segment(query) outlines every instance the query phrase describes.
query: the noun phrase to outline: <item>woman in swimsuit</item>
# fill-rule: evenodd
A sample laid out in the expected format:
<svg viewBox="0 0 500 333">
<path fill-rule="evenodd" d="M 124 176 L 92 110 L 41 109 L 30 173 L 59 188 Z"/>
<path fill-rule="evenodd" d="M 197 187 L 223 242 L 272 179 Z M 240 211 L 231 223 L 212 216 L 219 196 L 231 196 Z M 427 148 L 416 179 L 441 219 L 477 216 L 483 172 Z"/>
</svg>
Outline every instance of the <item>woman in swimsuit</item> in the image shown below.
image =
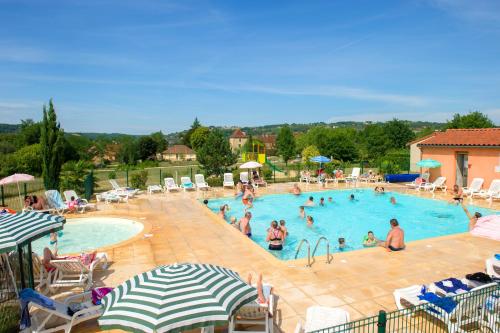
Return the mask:
<svg viewBox="0 0 500 333">
<path fill-rule="evenodd" d="M 284 240 L 283 232 L 279 226 L 278 227 L 278 222 L 275 220 L 271 222 L 271 228 L 269 228 L 268 233 L 268 234 L 265 241 L 269 243 L 269 250 L 282 250 L 283 248 L 283 238 Z"/>
</svg>

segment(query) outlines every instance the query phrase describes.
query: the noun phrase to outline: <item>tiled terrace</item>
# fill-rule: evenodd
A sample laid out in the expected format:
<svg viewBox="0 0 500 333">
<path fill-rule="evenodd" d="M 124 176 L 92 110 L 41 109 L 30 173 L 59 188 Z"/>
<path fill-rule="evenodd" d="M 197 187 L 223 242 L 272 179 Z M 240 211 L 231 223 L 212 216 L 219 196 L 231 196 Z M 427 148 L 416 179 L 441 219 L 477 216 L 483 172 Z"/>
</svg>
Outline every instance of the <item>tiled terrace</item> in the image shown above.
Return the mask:
<svg viewBox="0 0 500 333">
<path fill-rule="evenodd" d="M 427 283 L 452 276 L 462 276 L 467 273 L 484 270 L 484 259 L 499 251 L 499 242 L 471 236 L 467 233 L 407 243 L 406 251 L 389 253 L 380 247 L 339 254 L 335 254 L 332 264 L 327 264 L 319 257 L 311 268 L 304 267 L 305 260 L 283 262 L 278 260 L 223 221 L 196 200 L 200 194 L 169 194 L 142 195 L 126 204 L 99 205 L 99 212 L 85 214 L 89 216 L 117 216 L 131 218 L 145 223 L 146 230 L 134 239 L 106 249 L 113 263 L 106 274 L 97 279 L 97 283 L 113 286 L 134 275 L 163 264 L 179 262 L 196 262 L 211 263 L 226 266 L 238 272 L 244 278 L 249 273 L 263 273 L 265 281 L 272 283 L 279 298 L 276 325 L 283 332 L 292 332 L 299 319 L 304 319 L 307 307 L 315 304 L 343 308 L 349 311 L 352 320 L 375 314 L 381 309 L 392 310 L 396 308 L 392 294 L 394 289 L 420 283 Z M 270 193 L 285 192 L 291 184 L 278 184 L 259 191 Z M 95 322 L 79 326 L 78 332 L 98 332 L 100 327 Z M 212 196 L 230 195 L 231 191 L 218 189 L 207 195 Z M 490 206 L 482 200 L 475 200 L 474 204 Z M 498 210 L 500 205 L 496 202 L 491 208 Z M 310 190 L 317 190 L 317 186 L 309 184 Z M 440 199 L 446 199 L 446 195 L 436 195 Z M 143 233 L 151 233 L 152 237 L 144 237 Z"/>
</svg>

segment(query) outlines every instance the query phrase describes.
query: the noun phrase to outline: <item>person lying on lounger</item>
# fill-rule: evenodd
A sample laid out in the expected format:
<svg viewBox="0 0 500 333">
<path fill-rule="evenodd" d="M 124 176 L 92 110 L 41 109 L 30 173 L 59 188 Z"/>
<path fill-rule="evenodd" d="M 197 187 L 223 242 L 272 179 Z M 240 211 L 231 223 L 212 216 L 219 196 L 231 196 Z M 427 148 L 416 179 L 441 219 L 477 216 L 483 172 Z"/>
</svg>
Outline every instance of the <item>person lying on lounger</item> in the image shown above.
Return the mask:
<svg viewBox="0 0 500 333">
<path fill-rule="evenodd" d="M 262 274 L 259 274 L 257 282 L 258 283 L 254 286 L 257 290 L 258 295 L 257 302 L 260 304 L 269 304 L 270 300 L 270 296 L 273 291 L 273 287 L 266 285 L 265 287 L 262 282 L 263 278 L 262 279 Z M 253 274 L 249 273 L 247 279 L 247 284 L 251 286 L 252 286 L 252 275 Z"/>
</svg>

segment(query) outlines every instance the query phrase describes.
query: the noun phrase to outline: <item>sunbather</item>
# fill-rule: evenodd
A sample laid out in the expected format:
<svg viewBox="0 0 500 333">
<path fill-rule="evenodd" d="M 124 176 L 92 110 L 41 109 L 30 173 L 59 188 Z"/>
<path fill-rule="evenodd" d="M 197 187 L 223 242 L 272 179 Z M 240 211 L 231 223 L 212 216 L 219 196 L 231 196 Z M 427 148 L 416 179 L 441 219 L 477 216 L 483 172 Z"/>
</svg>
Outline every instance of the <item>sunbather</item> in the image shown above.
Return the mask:
<svg viewBox="0 0 500 333">
<path fill-rule="evenodd" d="M 257 290 L 258 296 L 257 300 L 259 304 L 269 304 L 269 297 L 266 297 L 266 295 L 271 295 L 273 291 L 273 287 L 264 286 L 262 282 L 262 274 L 259 274 L 256 286 L 255 286 Z M 247 278 L 247 283 L 248 285 L 252 285 L 252 275 L 250 272 Z"/>
<path fill-rule="evenodd" d="M 68 256 L 60 257 L 55 254 L 47 247 L 44 247 L 43 254 L 42 263 L 48 272 L 55 270 L 55 267 L 51 265 L 50 260 L 75 259 L 79 259 L 85 266 L 89 266 L 96 258 L 97 253 L 96 251 L 88 253 L 84 253 L 80 255 L 76 256 Z M 104 256 L 106 259 L 107 257 L 105 254 Z"/>
</svg>

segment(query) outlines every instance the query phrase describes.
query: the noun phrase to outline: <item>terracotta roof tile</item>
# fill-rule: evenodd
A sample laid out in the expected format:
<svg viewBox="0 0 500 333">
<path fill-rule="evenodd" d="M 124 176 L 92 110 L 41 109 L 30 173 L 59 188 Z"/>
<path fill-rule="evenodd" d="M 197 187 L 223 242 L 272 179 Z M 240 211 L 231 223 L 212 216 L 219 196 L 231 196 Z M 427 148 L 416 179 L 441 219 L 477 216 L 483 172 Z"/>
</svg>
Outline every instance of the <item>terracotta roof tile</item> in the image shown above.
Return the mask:
<svg viewBox="0 0 500 333">
<path fill-rule="evenodd" d="M 477 146 L 500 147 L 500 128 L 482 128 L 480 129 L 449 129 L 444 132 L 436 132 L 434 136 L 417 145 L 422 147 L 429 146 Z"/>
<path fill-rule="evenodd" d="M 256 139 L 262 141 L 263 143 L 274 144 L 276 143 L 276 140 L 277 136 L 273 134 L 262 134 L 264 135 L 257 136 Z"/>
<path fill-rule="evenodd" d="M 182 145 L 175 145 L 168 147 L 169 148 L 162 153 L 164 154 L 194 154 L 194 151 L 190 148 L 188 146 Z"/>
<path fill-rule="evenodd" d="M 240 129 L 239 128 L 237 129 L 232 133 L 231 138 L 245 138 L 247 137 L 245 132 L 244 132 Z"/>
</svg>

